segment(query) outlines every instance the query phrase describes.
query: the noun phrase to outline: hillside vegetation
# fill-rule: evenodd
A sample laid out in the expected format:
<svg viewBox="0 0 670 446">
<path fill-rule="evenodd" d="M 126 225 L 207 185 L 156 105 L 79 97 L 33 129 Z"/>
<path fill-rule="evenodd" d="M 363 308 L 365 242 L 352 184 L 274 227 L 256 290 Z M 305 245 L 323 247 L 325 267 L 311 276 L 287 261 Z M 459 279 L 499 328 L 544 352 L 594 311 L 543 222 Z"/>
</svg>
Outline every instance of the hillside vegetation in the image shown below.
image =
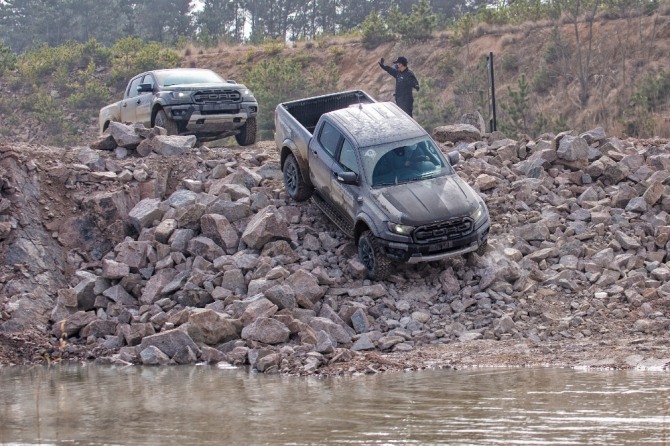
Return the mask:
<svg viewBox="0 0 670 446">
<path fill-rule="evenodd" d="M 61 144 L 84 143 L 97 132 L 97 113 L 101 106 L 120 99 L 128 78 L 137 72 L 151 68 L 184 66 L 209 68 L 249 86 L 255 93 L 263 110 L 259 126 L 263 140 L 272 138 L 274 106 L 281 101 L 339 90 L 364 89 L 380 100 L 391 100 L 395 81 L 376 65 L 381 56 L 389 60 L 404 54 L 423 86 L 416 96 L 415 119 L 427 129 L 458 121 L 463 113 L 479 111 L 487 121 L 491 118 L 486 62 L 490 52 L 494 58 L 498 129 L 515 138 L 571 129 L 583 131 L 602 126 L 609 135 L 643 137 L 670 137 L 670 8 L 666 4 L 648 13 L 625 12 L 574 16 L 565 13 L 558 19 L 499 25 L 462 19 L 452 28 L 411 39 L 404 32 L 380 27 L 371 35 L 364 23 L 363 32 L 341 36 L 321 36 L 313 40 L 292 42 L 272 41 L 257 45 L 224 45 L 205 47 L 191 43 L 169 48 L 128 36 L 109 47 L 92 40 L 53 47 L 42 46 L 18 55 L 0 42 L 0 139 Z"/>
</svg>

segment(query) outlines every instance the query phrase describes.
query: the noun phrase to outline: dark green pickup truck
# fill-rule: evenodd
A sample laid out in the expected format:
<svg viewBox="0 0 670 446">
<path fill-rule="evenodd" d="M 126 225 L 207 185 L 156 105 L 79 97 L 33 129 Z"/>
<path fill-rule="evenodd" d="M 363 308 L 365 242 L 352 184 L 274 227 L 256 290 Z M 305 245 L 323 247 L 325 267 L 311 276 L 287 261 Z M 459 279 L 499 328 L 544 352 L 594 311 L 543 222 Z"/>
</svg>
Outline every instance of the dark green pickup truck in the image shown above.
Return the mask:
<svg viewBox="0 0 670 446">
<path fill-rule="evenodd" d="M 437 144 L 425 130 L 393 103 L 376 101 L 364 91 L 350 91 L 278 104 L 275 113 L 275 141 L 280 154 L 287 194 L 297 202 L 313 197 L 314 202 L 343 231 L 356 241 L 360 259 L 367 269 L 369 278 L 382 279 L 391 273 L 394 262 L 427 262 L 472 252 L 483 254 L 486 248 L 490 221 L 489 212 L 483 200 L 451 167 L 459 161 L 459 152 L 452 152 L 445 158 Z"/>
</svg>

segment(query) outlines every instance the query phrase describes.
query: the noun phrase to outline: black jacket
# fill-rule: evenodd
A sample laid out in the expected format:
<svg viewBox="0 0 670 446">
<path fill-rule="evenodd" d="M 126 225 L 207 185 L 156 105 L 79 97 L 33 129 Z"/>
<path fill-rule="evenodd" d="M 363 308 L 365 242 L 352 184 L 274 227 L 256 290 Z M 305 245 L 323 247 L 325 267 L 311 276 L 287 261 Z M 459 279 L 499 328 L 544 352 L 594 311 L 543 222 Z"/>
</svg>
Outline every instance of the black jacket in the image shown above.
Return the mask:
<svg viewBox="0 0 670 446">
<path fill-rule="evenodd" d="M 412 115 L 413 101 L 413 89 L 419 90 L 419 83 L 413 72 L 408 68 L 402 72 L 390 66 L 380 64 L 381 68 L 396 79 L 395 98 L 397 105 L 401 107 L 406 112 L 411 116 Z"/>
</svg>

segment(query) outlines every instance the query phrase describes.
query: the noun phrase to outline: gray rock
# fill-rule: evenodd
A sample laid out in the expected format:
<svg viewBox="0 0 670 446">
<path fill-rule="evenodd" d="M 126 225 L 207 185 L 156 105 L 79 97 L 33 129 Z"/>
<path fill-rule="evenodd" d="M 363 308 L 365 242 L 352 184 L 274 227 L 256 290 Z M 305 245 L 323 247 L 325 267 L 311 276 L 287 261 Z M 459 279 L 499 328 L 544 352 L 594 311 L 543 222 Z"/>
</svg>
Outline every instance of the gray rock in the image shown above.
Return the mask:
<svg viewBox="0 0 670 446">
<path fill-rule="evenodd" d="M 162 219 L 163 213 L 160 207 L 160 200 L 149 198 L 142 200 L 129 211 L 128 218 L 138 232 L 139 232 L 144 228 L 152 226 L 154 221 L 159 221 Z"/>
<path fill-rule="evenodd" d="M 109 125 L 108 130 L 118 146 L 133 149 L 139 145 L 142 139 L 136 132 L 134 126 L 128 125 L 112 121 Z"/>
<path fill-rule="evenodd" d="M 172 329 L 152 335 L 144 337 L 139 345 L 139 350 L 141 351 L 151 346 L 155 346 L 161 351 L 169 357 L 172 358 L 178 353 L 187 349 L 197 354 L 199 350 L 192 338 L 184 331 L 179 329 Z"/>
<path fill-rule="evenodd" d="M 321 330 L 325 331 L 331 338 L 340 344 L 347 344 L 351 342 L 351 336 L 343 326 L 335 323 L 329 319 L 321 317 L 314 317 L 308 323 L 310 327 L 318 333 Z"/>
<path fill-rule="evenodd" d="M 252 323 L 243 328 L 241 335 L 242 339 L 252 340 L 268 344 L 278 344 L 287 342 L 291 331 L 281 322 L 275 319 L 265 318 L 262 317 L 257 319 Z"/>
<path fill-rule="evenodd" d="M 433 131 L 433 138 L 440 143 L 451 142 L 455 143 L 461 141 L 477 141 L 481 140 L 481 132 L 475 126 L 467 124 L 456 124 L 454 125 L 448 125 L 436 127 Z"/>
<path fill-rule="evenodd" d="M 266 298 L 278 307 L 279 310 L 284 309 L 292 310 L 297 306 L 295 295 L 295 293 L 291 287 L 287 285 L 275 285 L 262 292 Z"/>
<path fill-rule="evenodd" d="M 64 338 L 71 337 L 78 334 L 81 329 L 96 320 L 96 316 L 94 312 L 78 311 L 77 312 L 60 321 L 56 321 L 53 325 L 52 334 L 58 338 Z"/>
<path fill-rule="evenodd" d="M 297 304 L 304 308 L 311 309 L 318 300 L 322 298 L 326 291 L 320 287 L 318 283 L 318 279 L 310 273 L 304 270 L 300 269 L 286 279 L 286 284 L 294 290 Z"/>
<path fill-rule="evenodd" d="M 236 339 L 240 338 L 242 326 L 240 322 L 226 317 L 212 310 L 199 308 L 191 311 L 189 315 L 187 331 L 193 341 L 197 343 L 203 343 L 209 345 L 214 345 Z"/>
<path fill-rule="evenodd" d="M 257 213 L 248 224 L 241 237 L 245 244 L 253 249 L 260 249 L 268 242 L 279 239 L 290 240 L 290 236 L 287 223 L 282 214 L 273 206 L 268 206 Z"/>
<path fill-rule="evenodd" d="M 146 348 L 140 351 L 140 360 L 143 365 L 164 365 L 170 363 L 170 358 L 157 347 L 153 345 L 151 345 Z"/>
</svg>

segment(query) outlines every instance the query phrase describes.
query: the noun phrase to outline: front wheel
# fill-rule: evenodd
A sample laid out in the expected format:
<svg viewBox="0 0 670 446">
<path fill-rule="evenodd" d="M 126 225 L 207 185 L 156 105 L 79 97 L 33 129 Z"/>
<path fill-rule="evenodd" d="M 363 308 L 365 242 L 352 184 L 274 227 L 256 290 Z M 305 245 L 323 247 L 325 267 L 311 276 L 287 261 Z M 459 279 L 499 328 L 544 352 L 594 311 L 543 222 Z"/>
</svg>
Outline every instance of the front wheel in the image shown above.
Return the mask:
<svg viewBox="0 0 670 446">
<path fill-rule="evenodd" d="M 477 255 L 482 256 L 485 254 L 487 249 L 488 245 L 487 241 L 484 241 L 477 249 L 476 251 L 475 251 Z"/>
<path fill-rule="evenodd" d="M 293 154 L 289 154 L 284 163 L 283 169 L 283 173 L 285 188 L 290 198 L 296 201 L 304 201 L 310 197 L 313 191 L 312 187 L 305 182 L 302 176 L 297 160 Z"/>
<path fill-rule="evenodd" d="M 166 112 L 162 108 L 156 113 L 155 121 L 154 125 L 164 128 L 167 132 L 168 135 L 178 135 L 178 127 L 176 122 L 167 116 Z"/>
<path fill-rule="evenodd" d="M 361 236 L 358 242 L 358 248 L 359 258 L 367 270 L 368 279 L 382 280 L 386 278 L 390 275 L 392 262 L 384 253 L 376 237 L 367 229 Z"/>
<path fill-rule="evenodd" d="M 246 146 L 254 144 L 256 141 L 257 126 L 257 122 L 255 117 L 251 118 L 248 118 L 244 125 L 239 129 L 239 133 L 235 135 L 235 139 L 240 146 Z"/>
</svg>

